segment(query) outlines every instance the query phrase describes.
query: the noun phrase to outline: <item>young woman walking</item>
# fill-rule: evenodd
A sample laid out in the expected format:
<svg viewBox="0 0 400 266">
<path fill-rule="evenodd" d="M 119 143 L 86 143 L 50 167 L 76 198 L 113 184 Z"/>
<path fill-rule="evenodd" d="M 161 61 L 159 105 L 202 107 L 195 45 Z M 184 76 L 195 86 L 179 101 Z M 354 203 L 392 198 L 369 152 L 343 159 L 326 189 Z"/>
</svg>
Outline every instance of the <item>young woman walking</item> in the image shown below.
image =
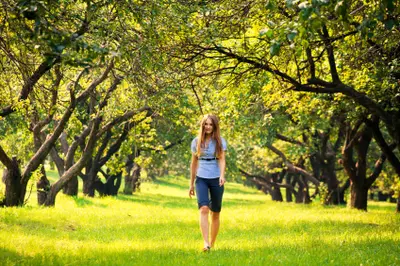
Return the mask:
<svg viewBox="0 0 400 266">
<path fill-rule="evenodd" d="M 197 198 L 198 206 L 200 213 L 200 227 L 204 242 L 203 251 L 208 251 L 214 246 L 220 225 L 220 214 L 225 181 L 225 170 L 226 166 L 225 157 L 225 153 L 227 146 L 225 139 L 220 136 L 220 131 L 218 118 L 214 115 L 208 114 L 203 117 L 200 127 L 199 134 L 191 143 L 192 156 L 190 169 L 191 173 L 189 193 L 190 198 L 195 195 L 195 188 Z M 211 222 L 209 225 L 209 214 L 211 217 Z"/>
</svg>

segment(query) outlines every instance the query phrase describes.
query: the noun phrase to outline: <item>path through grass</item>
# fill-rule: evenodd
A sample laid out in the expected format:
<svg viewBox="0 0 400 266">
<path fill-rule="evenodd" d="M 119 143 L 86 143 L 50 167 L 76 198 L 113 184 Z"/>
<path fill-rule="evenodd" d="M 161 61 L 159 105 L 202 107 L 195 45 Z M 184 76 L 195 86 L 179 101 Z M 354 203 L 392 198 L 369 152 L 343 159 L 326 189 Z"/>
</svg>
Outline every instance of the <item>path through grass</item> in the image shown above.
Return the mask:
<svg viewBox="0 0 400 266">
<path fill-rule="evenodd" d="M 237 184 L 227 184 L 222 215 L 222 226 L 216 247 L 208 255 L 200 252 L 202 245 L 201 237 L 198 227 L 196 201 L 187 197 L 187 188 L 188 180 L 176 177 L 162 178 L 156 183 L 144 183 L 141 192 L 134 195 L 102 198 L 88 198 L 84 197 L 70 198 L 61 194 L 57 197 L 56 208 L 41 208 L 34 203 L 36 195 L 32 195 L 28 206 L 23 208 L 0 208 L 0 257 L 1 265 L 400 265 L 400 215 L 394 214 L 394 204 L 370 202 L 369 212 L 361 212 L 343 207 L 323 207 L 316 204 L 306 206 L 304 205 L 272 202 L 269 197 L 256 191 Z"/>
</svg>

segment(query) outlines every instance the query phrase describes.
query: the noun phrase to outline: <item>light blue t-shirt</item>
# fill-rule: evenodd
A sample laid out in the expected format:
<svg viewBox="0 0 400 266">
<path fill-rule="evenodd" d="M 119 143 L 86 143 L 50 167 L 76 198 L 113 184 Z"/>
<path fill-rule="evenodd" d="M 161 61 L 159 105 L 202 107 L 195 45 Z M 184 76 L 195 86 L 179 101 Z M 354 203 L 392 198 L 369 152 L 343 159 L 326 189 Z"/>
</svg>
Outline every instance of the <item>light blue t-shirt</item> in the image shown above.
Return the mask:
<svg viewBox="0 0 400 266">
<path fill-rule="evenodd" d="M 201 154 L 199 158 L 199 162 L 197 171 L 196 176 L 209 179 L 214 178 L 218 178 L 220 175 L 220 168 L 218 162 L 218 160 L 200 160 L 203 158 L 215 158 L 216 148 L 216 141 L 214 140 L 210 140 L 208 147 L 204 148 L 201 148 Z M 198 152 L 197 151 L 197 142 L 198 138 L 197 137 L 192 140 L 191 147 L 191 151 L 194 153 Z M 227 144 L 225 139 L 221 137 L 223 151 L 227 151 Z"/>
</svg>

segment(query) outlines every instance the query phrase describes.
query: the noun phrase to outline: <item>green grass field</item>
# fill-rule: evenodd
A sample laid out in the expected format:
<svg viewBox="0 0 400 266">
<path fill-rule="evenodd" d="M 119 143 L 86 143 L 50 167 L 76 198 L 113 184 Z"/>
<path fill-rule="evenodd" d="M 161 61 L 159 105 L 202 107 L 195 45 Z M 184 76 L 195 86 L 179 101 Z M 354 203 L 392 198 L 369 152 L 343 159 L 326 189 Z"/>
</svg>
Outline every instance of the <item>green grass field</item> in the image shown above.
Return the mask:
<svg viewBox="0 0 400 266">
<path fill-rule="evenodd" d="M 222 222 L 220 233 L 215 248 L 209 253 L 201 253 L 202 242 L 198 224 L 198 216 L 196 200 L 187 198 L 187 179 L 176 177 L 165 177 L 154 183 L 144 183 L 140 192 L 132 196 L 121 195 L 117 197 L 95 198 L 80 197 L 70 198 L 60 193 L 57 199 L 55 208 L 43 208 L 36 205 L 36 194 L 31 194 L 28 206 L 21 208 L 0 208 L 0 265 L 7 265 L 400 265 L 400 215 L 394 213 L 395 204 L 370 202 L 368 212 L 362 212 L 342 207 L 324 207 L 317 204 L 306 205 L 271 202 L 270 197 L 238 184 L 227 183 L 221 216 Z"/>
</svg>

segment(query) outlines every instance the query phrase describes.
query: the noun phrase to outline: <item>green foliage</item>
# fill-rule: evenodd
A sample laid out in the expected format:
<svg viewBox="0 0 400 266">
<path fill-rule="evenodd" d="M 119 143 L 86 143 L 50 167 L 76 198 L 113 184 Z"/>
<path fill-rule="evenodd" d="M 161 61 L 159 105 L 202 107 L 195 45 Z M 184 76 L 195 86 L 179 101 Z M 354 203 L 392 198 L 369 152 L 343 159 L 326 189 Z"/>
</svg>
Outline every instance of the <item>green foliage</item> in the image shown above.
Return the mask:
<svg viewBox="0 0 400 266">
<path fill-rule="evenodd" d="M 400 178 L 395 176 L 391 188 L 394 192 L 393 197 L 395 198 L 399 198 L 400 196 Z"/>
<path fill-rule="evenodd" d="M 329 192 L 327 184 L 326 184 L 322 182 L 321 182 L 319 186 L 318 187 L 320 199 L 320 202 L 323 206 L 328 200 L 330 195 L 329 196 Z"/>
</svg>

